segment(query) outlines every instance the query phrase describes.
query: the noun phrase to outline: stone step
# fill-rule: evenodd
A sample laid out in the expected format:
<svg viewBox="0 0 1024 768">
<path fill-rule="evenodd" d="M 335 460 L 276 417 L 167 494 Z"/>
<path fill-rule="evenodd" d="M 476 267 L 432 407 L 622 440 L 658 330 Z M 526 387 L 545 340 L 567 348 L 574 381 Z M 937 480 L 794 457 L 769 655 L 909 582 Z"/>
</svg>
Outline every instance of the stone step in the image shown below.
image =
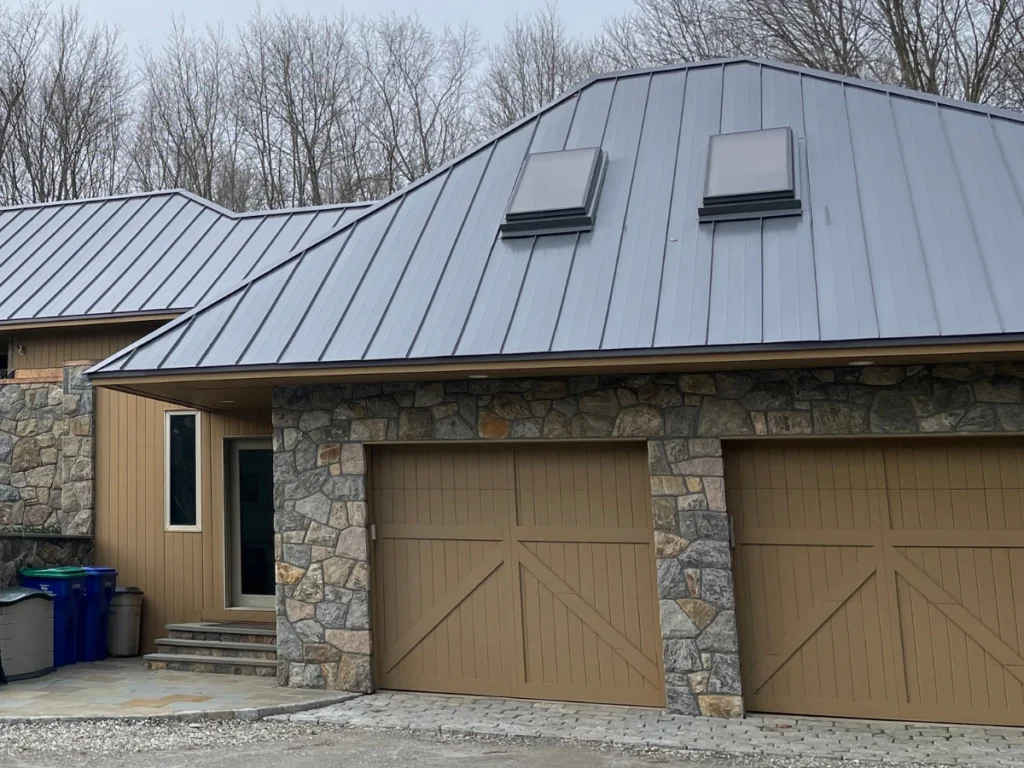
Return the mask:
<svg viewBox="0 0 1024 768">
<path fill-rule="evenodd" d="M 241 623 L 237 624 L 223 622 L 191 622 L 166 625 L 168 639 L 181 640 L 216 641 L 258 644 L 276 644 L 276 628 L 274 624 L 270 623 L 263 625 Z"/>
<path fill-rule="evenodd" d="M 277 661 L 273 659 L 264 659 L 233 657 L 215 657 L 195 655 L 154 653 L 142 657 L 150 670 L 185 671 L 195 673 L 209 673 L 274 677 L 277 673 Z"/>
<path fill-rule="evenodd" d="M 276 643 L 256 643 L 215 640 L 203 640 L 176 638 L 163 638 L 156 640 L 157 652 L 164 655 L 173 654 L 198 656 L 267 659 L 276 659 L 277 655 Z"/>
</svg>

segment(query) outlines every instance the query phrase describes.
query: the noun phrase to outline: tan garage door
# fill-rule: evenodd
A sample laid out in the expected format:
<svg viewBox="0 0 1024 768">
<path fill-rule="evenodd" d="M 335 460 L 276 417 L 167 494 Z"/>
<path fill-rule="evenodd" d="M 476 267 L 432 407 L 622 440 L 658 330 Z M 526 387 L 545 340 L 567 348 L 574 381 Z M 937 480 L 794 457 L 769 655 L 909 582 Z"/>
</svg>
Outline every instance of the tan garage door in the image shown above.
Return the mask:
<svg viewBox="0 0 1024 768">
<path fill-rule="evenodd" d="M 388 688 L 660 706 L 664 704 L 646 451 L 642 446 L 593 446 L 587 447 L 538 446 L 390 447 L 373 450 L 371 498 L 377 533 L 374 555 L 374 624 L 379 686 Z"/>
<path fill-rule="evenodd" d="M 742 668 L 748 709 L 759 711 L 1014 725 L 1024 725 L 1024 448 L 1019 441 L 906 441 L 896 442 L 738 444 L 729 448 L 726 460 L 727 502 L 735 518 L 737 541 L 736 569 Z"/>
</svg>

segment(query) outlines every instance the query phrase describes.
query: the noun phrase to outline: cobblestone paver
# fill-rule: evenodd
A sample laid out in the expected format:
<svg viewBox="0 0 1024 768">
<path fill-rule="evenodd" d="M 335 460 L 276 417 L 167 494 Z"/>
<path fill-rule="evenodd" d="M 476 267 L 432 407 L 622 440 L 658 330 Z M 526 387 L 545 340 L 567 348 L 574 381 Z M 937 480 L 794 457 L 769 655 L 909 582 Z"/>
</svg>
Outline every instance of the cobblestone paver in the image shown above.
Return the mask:
<svg viewBox="0 0 1024 768">
<path fill-rule="evenodd" d="M 737 720 L 673 715 L 661 711 L 632 708 L 410 693 L 385 692 L 286 717 L 291 721 L 448 734 L 559 739 L 633 747 L 642 746 L 752 756 L 762 755 L 829 761 L 841 760 L 944 765 L 1017 766 L 1024 764 L 1024 729 L 934 725 L 918 723 L 765 716 Z"/>
</svg>

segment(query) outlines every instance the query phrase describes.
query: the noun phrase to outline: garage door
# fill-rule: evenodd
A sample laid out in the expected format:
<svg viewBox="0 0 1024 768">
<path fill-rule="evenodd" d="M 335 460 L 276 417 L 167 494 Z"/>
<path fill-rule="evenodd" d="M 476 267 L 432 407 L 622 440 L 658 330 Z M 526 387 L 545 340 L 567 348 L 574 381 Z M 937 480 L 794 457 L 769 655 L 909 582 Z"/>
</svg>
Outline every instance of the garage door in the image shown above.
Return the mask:
<svg viewBox="0 0 1024 768">
<path fill-rule="evenodd" d="M 371 498 L 377 538 L 374 549 L 374 625 L 379 687 L 415 690 L 659 706 L 664 704 L 646 449 L 635 445 L 595 447 L 388 447 L 373 450 Z"/>
<path fill-rule="evenodd" d="M 760 711 L 1013 725 L 1024 725 L 1024 454 L 1019 441 L 915 441 L 837 443 L 739 444 L 726 451 L 727 502 L 736 519 L 736 569 L 742 666 L 747 708 Z"/>
</svg>

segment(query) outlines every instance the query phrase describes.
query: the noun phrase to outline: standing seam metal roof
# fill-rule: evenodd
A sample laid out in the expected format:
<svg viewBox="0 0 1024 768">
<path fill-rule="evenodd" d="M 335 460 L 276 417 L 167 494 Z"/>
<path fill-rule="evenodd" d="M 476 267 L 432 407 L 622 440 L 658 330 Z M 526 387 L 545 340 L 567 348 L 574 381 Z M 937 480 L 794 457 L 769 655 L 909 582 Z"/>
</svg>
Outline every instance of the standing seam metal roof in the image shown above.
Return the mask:
<svg viewBox="0 0 1024 768">
<path fill-rule="evenodd" d="M 740 59 L 600 76 L 314 243 L 306 244 L 282 262 L 122 351 L 93 370 L 108 375 L 250 366 L 259 368 L 510 356 L 607 354 L 784 344 L 819 346 L 838 343 L 947 339 L 1024 333 L 1024 261 L 1018 252 L 1024 240 L 1024 116 L 771 62 Z M 698 222 L 709 134 L 782 126 L 795 130 L 803 215 L 761 220 Z M 609 160 L 593 232 L 502 240 L 497 229 L 526 153 L 600 145 Z"/>
<path fill-rule="evenodd" d="M 0 325 L 121 315 L 143 315 L 186 310 L 272 265 L 282 252 L 300 248 L 357 217 L 369 204 L 350 204 L 237 214 L 182 189 L 150 193 L 5 208 L 0 210 Z"/>
</svg>

